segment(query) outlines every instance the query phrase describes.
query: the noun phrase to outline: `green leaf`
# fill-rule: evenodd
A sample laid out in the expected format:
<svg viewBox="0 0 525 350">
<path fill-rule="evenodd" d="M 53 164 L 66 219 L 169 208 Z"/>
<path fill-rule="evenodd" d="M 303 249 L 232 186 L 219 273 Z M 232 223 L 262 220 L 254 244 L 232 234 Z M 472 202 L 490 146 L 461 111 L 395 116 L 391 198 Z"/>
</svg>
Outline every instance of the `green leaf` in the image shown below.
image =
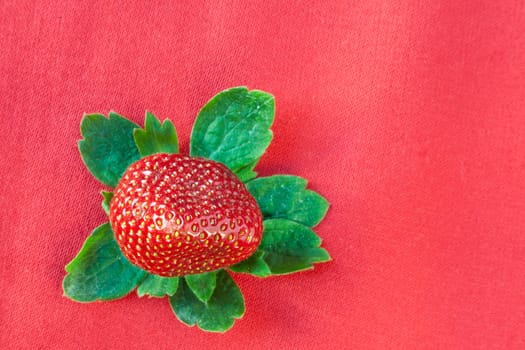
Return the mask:
<svg viewBox="0 0 525 350">
<path fill-rule="evenodd" d="M 81 156 L 86 166 L 95 177 L 104 184 L 115 188 L 120 178 L 127 168 L 134 162 L 140 158 L 138 150 L 134 142 L 133 135 L 133 130 L 138 127 L 136 124 L 121 116 L 113 112 L 109 112 L 109 119 L 99 114 L 89 114 L 84 116 L 81 123 L 81 133 L 84 138 L 78 143 Z"/>
<path fill-rule="evenodd" d="M 166 295 L 170 296 L 174 295 L 178 287 L 179 283 L 179 277 L 164 277 L 152 274 L 148 274 L 146 278 L 140 284 L 137 289 L 137 293 L 139 297 L 143 297 L 144 295 L 148 295 L 152 297 L 156 297 L 161 298 Z"/>
<path fill-rule="evenodd" d="M 203 330 L 213 332 L 224 332 L 231 328 L 236 318 L 241 318 L 245 310 L 244 300 L 241 291 L 227 272 L 223 270 L 218 270 L 217 275 L 216 288 L 208 302 L 204 303 L 197 298 L 188 286 L 185 280 L 187 278 L 182 279 L 175 295 L 170 298 L 170 304 L 175 314 L 180 321 L 190 326 L 196 325 Z"/>
<path fill-rule="evenodd" d="M 146 112 L 145 125 L 144 129 L 135 129 L 133 134 L 135 142 L 142 157 L 157 153 L 165 153 L 172 154 L 179 153 L 178 140 L 175 128 L 170 120 L 166 120 L 161 124 L 159 120 L 150 112 Z"/>
<path fill-rule="evenodd" d="M 247 182 L 253 179 L 257 176 L 257 172 L 253 170 L 257 163 L 257 161 L 255 161 L 255 162 L 237 171 L 236 174 L 239 179 L 244 182 Z"/>
<path fill-rule="evenodd" d="M 274 120 L 274 100 L 273 96 L 264 92 L 255 90 L 249 91 L 244 87 L 237 87 L 220 92 L 207 103 L 199 113 L 192 129 L 190 149 L 190 156 L 208 158 L 223 163 L 236 173 L 247 167 L 256 164 L 268 146 L 272 138 L 272 133 L 269 129 Z"/>
<path fill-rule="evenodd" d="M 216 271 L 199 274 L 189 275 L 185 276 L 185 280 L 188 286 L 199 300 L 205 303 L 210 299 L 216 286 L 216 272 Z"/>
<path fill-rule="evenodd" d="M 263 258 L 265 252 L 258 250 L 248 258 L 234 265 L 229 267 L 230 271 L 241 273 L 247 273 L 255 276 L 262 277 L 266 277 L 271 276 L 272 272 L 271 272 L 270 268 Z"/>
<path fill-rule="evenodd" d="M 247 188 L 257 201 L 265 219 L 276 218 L 282 218 L 295 221 L 304 225 L 312 227 L 318 224 L 323 218 L 328 210 L 329 204 L 322 196 L 306 188 L 307 181 L 301 177 L 286 175 L 274 175 L 276 176 L 263 177 L 252 180 L 246 184 Z"/>
<path fill-rule="evenodd" d="M 101 193 L 103 197 L 102 206 L 107 215 L 109 215 L 110 211 L 110 203 L 113 197 L 113 192 L 101 191 Z"/>
<path fill-rule="evenodd" d="M 263 238 L 258 250 L 264 253 L 262 257 L 270 269 L 273 275 L 286 274 L 313 268 L 313 263 L 325 262 L 331 260 L 327 250 L 320 248 L 321 240 L 310 228 L 296 222 L 283 219 L 268 219 L 263 222 L 264 229 Z"/>
<path fill-rule="evenodd" d="M 63 282 L 63 288 L 65 296 L 79 302 L 90 302 L 100 300 L 112 300 L 120 298 L 132 291 L 145 276 L 146 272 L 132 265 L 122 254 L 109 224 L 105 223 L 94 230 L 92 234 L 88 237 L 79 253 L 65 268 L 67 273 Z"/>
</svg>

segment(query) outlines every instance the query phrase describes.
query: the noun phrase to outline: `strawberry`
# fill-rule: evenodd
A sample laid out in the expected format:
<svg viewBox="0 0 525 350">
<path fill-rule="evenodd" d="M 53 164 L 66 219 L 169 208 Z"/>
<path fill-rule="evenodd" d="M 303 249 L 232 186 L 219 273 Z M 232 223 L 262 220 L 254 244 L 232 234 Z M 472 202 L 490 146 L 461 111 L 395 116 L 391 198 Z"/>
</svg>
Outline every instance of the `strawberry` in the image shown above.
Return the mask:
<svg viewBox="0 0 525 350">
<path fill-rule="evenodd" d="M 262 235 L 262 215 L 256 202 L 244 185 L 227 167 L 215 161 L 172 154 L 153 154 L 134 163 L 127 169 L 116 188 L 110 206 L 110 222 L 121 250 L 128 260 L 148 272 L 162 276 L 179 276 L 202 273 L 230 266 L 245 259 L 255 251 L 260 243 Z"/>
</svg>

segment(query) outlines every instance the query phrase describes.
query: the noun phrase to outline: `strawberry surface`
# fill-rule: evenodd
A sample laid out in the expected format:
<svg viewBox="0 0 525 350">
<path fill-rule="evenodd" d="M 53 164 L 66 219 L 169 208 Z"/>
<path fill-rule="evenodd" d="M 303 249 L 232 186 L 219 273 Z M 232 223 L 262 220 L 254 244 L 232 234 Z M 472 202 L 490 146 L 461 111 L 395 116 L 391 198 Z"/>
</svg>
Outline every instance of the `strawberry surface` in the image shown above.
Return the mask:
<svg viewBox="0 0 525 350">
<path fill-rule="evenodd" d="M 127 169 L 116 188 L 110 206 L 110 221 L 117 241 L 125 256 L 134 264 L 151 273 L 163 276 L 180 276 L 202 273 L 229 266 L 244 260 L 256 250 L 262 238 L 262 215 L 256 202 L 244 185 L 227 167 L 220 163 L 200 158 L 192 158 L 175 154 L 155 154 L 144 158 L 134 163 Z"/>
</svg>

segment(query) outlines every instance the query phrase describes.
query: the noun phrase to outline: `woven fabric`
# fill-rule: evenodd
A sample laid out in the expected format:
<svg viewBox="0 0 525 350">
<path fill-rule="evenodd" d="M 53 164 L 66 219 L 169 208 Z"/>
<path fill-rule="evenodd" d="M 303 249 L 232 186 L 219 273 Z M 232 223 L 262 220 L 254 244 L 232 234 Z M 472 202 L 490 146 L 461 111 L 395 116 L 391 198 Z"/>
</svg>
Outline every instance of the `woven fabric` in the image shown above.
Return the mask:
<svg viewBox="0 0 525 350">
<path fill-rule="evenodd" d="M 272 1 L 21 1 L 4 0 L 0 2 L 0 234 L 0 347 L 6 349 L 525 349 L 525 8 L 519 0 L 493 1 Z M 305 273 L 265 279 L 234 275 L 246 298 L 247 313 L 227 334 L 209 334 L 183 325 L 175 318 L 166 300 L 139 298 L 134 294 L 115 302 L 80 304 L 63 297 L 61 287 L 65 264 L 73 258 L 92 229 L 107 220 L 100 204 L 102 186 L 86 170 L 78 153 L 79 125 L 83 112 L 118 112 L 142 125 L 145 109 L 175 123 L 183 152 L 187 153 L 192 123 L 198 111 L 217 91 L 240 84 L 274 93 L 277 103 L 273 142 L 256 169 L 262 175 L 281 173 L 301 175 L 332 203 L 328 215 L 316 229 L 334 260 Z"/>
</svg>

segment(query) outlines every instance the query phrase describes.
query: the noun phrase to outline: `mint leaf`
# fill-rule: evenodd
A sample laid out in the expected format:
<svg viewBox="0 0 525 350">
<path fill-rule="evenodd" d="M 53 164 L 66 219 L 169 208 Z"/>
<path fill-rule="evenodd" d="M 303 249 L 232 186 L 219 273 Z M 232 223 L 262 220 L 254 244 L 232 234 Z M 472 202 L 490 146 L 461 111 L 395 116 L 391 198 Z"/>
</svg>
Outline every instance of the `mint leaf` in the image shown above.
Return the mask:
<svg viewBox="0 0 525 350">
<path fill-rule="evenodd" d="M 223 163 L 236 173 L 249 166 L 255 165 L 268 146 L 272 138 L 272 133 L 269 129 L 274 120 L 274 97 L 264 92 L 255 90 L 249 91 L 244 87 L 236 87 L 221 92 L 214 97 L 201 109 L 194 124 L 191 136 L 190 152 L 191 156 L 211 159 Z"/>
<path fill-rule="evenodd" d="M 247 273 L 259 277 L 266 277 L 271 276 L 272 272 L 271 272 L 270 268 L 263 258 L 264 252 L 258 249 L 256 252 L 246 259 L 234 265 L 229 267 L 230 271 L 241 273 Z"/>
<path fill-rule="evenodd" d="M 178 287 L 179 283 L 179 277 L 164 277 L 152 274 L 148 274 L 146 278 L 141 282 L 137 289 L 137 293 L 139 297 L 143 297 L 144 295 L 148 295 L 151 297 L 156 297 L 161 298 L 166 295 L 170 296 L 174 295 Z"/>
<path fill-rule="evenodd" d="M 179 153 L 178 140 L 175 128 L 170 120 L 166 120 L 161 124 L 159 120 L 150 112 L 146 112 L 145 125 L 144 129 L 135 129 L 133 135 L 135 142 L 142 157 L 157 153 L 165 153 L 172 154 Z"/>
<path fill-rule="evenodd" d="M 282 218 L 295 221 L 304 225 L 312 227 L 318 224 L 323 218 L 328 210 L 329 204 L 322 196 L 306 188 L 307 181 L 301 177 L 286 175 L 274 175 L 276 176 L 263 177 L 252 180 L 246 184 L 247 188 L 257 201 L 265 219 L 276 218 Z"/>
<path fill-rule="evenodd" d="M 262 240 L 258 250 L 264 253 L 262 257 L 265 262 L 269 267 L 273 275 L 286 274 L 313 268 L 313 263 L 325 262 L 331 260 L 327 250 L 320 248 L 321 240 L 310 228 L 296 222 L 283 219 L 269 219 L 263 221 L 264 231 Z"/>
<path fill-rule="evenodd" d="M 189 275 L 185 276 L 185 280 L 188 286 L 199 300 L 205 303 L 210 299 L 216 286 L 216 272 L 216 271 L 199 274 Z"/>
<path fill-rule="evenodd" d="M 146 272 L 132 265 L 122 254 L 109 224 L 105 223 L 95 229 L 85 242 L 79 253 L 65 268 L 67 274 L 63 281 L 63 288 L 65 296 L 79 302 L 90 302 L 100 300 L 112 300 L 120 298 L 131 292 L 142 279 L 146 276 Z"/>
<path fill-rule="evenodd" d="M 109 112 L 109 119 L 100 114 L 89 114 L 84 116 L 81 123 L 81 133 L 84 138 L 80 140 L 78 144 L 81 156 L 86 166 L 95 177 L 104 184 L 115 188 L 120 178 L 127 168 L 134 162 L 140 158 L 138 151 L 133 138 L 133 130 L 139 126 L 114 112 Z"/>
<path fill-rule="evenodd" d="M 181 279 L 179 287 L 175 295 L 170 298 L 170 304 L 173 311 L 179 320 L 189 326 L 197 325 L 202 330 L 213 332 L 224 332 L 231 328 L 236 318 L 241 318 L 245 310 L 244 300 L 241 292 L 236 284 L 227 272 L 220 269 L 217 273 L 216 287 L 211 297 L 205 304 L 196 297 L 186 283 L 185 278 Z"/>
<path fill-rule="evenodd" d="M 103 198 L 102 206 L 107 215 L 109 216 L 110 210 L 110 204 L 111 200 L 113 197 L 113 192 L 101 191 Z"/>
</svg>

